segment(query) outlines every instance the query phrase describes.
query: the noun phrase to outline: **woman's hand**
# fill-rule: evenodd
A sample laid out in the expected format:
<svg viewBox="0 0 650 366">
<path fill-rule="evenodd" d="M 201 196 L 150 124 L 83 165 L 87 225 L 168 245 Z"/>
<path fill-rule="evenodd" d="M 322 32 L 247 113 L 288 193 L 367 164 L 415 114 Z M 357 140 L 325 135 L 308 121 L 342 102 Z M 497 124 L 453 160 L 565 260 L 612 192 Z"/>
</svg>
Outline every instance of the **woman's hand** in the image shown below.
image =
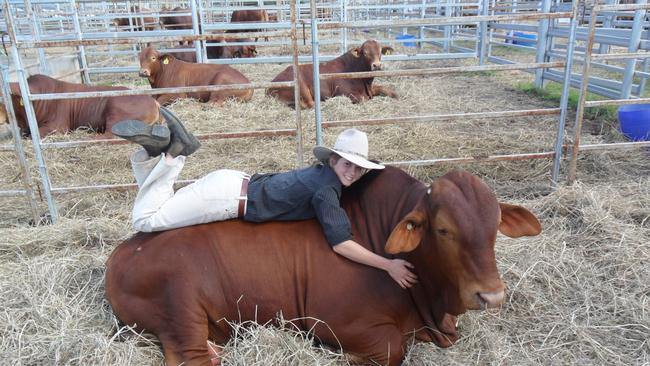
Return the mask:
<svg viewBox="0 0 650 366">
<path fill-rule="evenodd" d="M 333 250 L 337 253 L 353 261 L 377 268 L 385 271 L 404 289 L 408 288 L 417 282 L 417 276 L 408 269 L 413 268 L 413 264 L 401 259 L 389 259 L 378 255 L 368 250 L 352 240 L 347 240 L 334 246 Z"/>
<path fill-rule="evenodd" d="M 404 260 L 400 259 L 391 259 L 389 266 L 385 269 L 391 277 L 404 289 L 409 288 L 417 282 L 417 276 L 408 269 L 414 268 L 412 264 Z"/>
</svg>

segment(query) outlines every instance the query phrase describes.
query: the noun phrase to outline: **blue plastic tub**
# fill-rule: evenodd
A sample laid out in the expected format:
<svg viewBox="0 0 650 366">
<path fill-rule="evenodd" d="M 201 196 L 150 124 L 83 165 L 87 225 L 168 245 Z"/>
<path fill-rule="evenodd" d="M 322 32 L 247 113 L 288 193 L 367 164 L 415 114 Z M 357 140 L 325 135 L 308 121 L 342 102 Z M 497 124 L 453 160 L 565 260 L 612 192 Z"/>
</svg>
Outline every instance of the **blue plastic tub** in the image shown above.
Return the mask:
<svg viewBox="0 0 650 366">
<path fill-rule="evenodd" d="M 404 35 L 400 35 L 396 37 L 397 41 L 398 39 L 402 45 L 409 47 L 416 47 L 416 42 L 408 41 L 406 40 L 412 40 L 416 38 L 415 36 L 406 34 Z"/>
<path fill-rule="evenodd" d="M 514 31 L 513 36 L 520 39 L 513 39 L 513 44 L 516 44 L 524 46 L 534 46 L 536 42 L 528 42 L 521 39 L 529 39 L 535 41 L 537 40 L 537 35 L 535 34 L 531 34 L 520 32 L 515 32 Z"/>
<path fill-rule="evenodd" d="M 650 141 L 650 104 L 631 104 L 629 105 L 624 105 L 618 108 L 618 115 L 621 131 L 626 137 L 632 141 Z"/>
</svg>

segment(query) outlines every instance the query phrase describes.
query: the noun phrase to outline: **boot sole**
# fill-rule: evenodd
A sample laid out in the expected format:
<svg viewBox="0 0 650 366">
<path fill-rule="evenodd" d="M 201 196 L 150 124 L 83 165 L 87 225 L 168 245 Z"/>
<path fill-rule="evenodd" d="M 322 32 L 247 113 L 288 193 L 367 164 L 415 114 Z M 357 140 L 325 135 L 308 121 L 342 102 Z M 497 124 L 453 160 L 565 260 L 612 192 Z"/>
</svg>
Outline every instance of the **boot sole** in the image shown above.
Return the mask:
<svg viewBox="0 0 650 366">
<path fill-rule="evenodd" d="M 127 121 L 123 121 L 113 126 L 112 133 L 117 136 L 127 139 L 140 138 L 153 138 L 162 141 L 168 141 L 171 133 L 167 127 L 159 124 L 150 125 L 138 120 L 129 120 Z"/>
</svg>

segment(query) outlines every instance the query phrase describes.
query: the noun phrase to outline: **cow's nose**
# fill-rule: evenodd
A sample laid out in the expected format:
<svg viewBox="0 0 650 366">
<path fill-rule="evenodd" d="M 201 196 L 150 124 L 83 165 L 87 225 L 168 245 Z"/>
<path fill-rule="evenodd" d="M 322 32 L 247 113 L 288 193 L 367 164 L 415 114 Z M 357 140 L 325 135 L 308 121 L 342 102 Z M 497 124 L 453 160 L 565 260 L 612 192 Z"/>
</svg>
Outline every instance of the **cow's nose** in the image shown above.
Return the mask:
<svg viewBox="0 0 650 366">
<path fill-rule="evenodd" d="M 489 292 L 479 292 L 478 295 L 480 299 L 484 302 L 485 306 L 489 308 L 496 307 L 502 304 L 505 296 L 505 291 L 502 289 L 497 291 Z"/>
<path fill-rule="evenodd" d="M 145 69 L 140 69 L 139 74 L 140 77 L 149 77 L 150 75 L 149 70 Z"/>
</svg>

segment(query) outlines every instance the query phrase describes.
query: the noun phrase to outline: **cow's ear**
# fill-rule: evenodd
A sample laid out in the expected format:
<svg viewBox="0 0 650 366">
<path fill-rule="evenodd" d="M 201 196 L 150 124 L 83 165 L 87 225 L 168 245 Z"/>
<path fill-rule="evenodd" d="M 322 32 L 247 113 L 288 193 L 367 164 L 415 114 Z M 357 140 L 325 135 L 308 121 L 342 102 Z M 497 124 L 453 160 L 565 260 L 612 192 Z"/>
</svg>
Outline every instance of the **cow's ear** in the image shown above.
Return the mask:
<svg viewBox="0 0 650 366">
<path fill-rule="evenodd" d="M 351 54 L 356 58 L 359 58 L 361 55 L 361 49 L 359 48 L 355 48 L 351 50 Z"/>
<path fill-rule="evenodd" d="M 389 55 L 393 53 L 394 51 L 394 49 L 392 47 L 384 46 L 381 50 L 382 55 Z"/>
<path fill-rule="evenodd" d="M 414 210 L 407 215 L 393 230 L 387 241 L 385 248 L 385 252 L 391 254 L 396 254 L 402 252 L 409 252 L 415 249 L 419 244 L 422 238 L 424 230 L 423 225 L 424 225 L 426 216 L 424 212 L 418 210 Z"/>
<path fill-rule="evenodd" d="M 510 237 L 515 238 L 523 236 L 534 236 L 540 234 L 542 229 L 539 221 L 535 215 L 523 207 L 504 203 L 500 203 L 501 215 L 501 221 L 499 224 L 499 231 L 503 234 Z"/>
</svg>

